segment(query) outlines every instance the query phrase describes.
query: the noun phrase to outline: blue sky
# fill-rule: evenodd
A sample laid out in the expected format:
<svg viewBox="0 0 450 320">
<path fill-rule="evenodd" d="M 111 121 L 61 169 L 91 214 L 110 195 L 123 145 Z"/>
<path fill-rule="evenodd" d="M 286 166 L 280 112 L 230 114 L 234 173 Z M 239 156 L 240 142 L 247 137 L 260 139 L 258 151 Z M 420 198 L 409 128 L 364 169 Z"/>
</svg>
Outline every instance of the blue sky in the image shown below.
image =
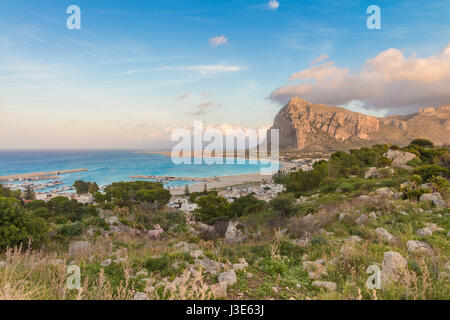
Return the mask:
<svg viewBox="0 0 450 320">
<path fill-rule="evenodd" d="M 292 84 L 290 78 L 294 73 L 311 68 L 311 62 L 321 56 L 326 56 L 323 62 L 332 61 L 332 65 L 357 73 L 364 67 L 366 61 L 389 49 L 398 49 L 405 58 L 416 55 L 425 59 L 436 56 L 441 66 L 446 66 L 446 57 L 438 56 L 450 41 L 450 1 L 324 1 L 278 0 L 278 8 L 271 8 L 268 0 L 191 1 L 171 0 L 164 1 L 102 0 L 1 0 L 0 5 L 0 123 L 1 147 L 151 147 L 162 147 L 167 136 L 167 129 L 192 125 L 194 120 L 204 120 L 208 125 L 259 126 L 269 125 L 282 104 L 297 88 L 280 93 L 276 89 Z M 396 101 L 392 105 L 369 94 L 356 101 L 341 103 L 352 98 L 350 92 L 343 98 L 328 94 L 323 102 L 343 105 L 350 109 L 377 115 L 389 113 L 407 113 L 422 103 L 439 103 L 448 97 L 432 92 L 440 99 L 430 99 L 427 91 L 414 101 Z M 81 30 L 67 30 L 66 25 L 66 8 L 73 3 L 81 8 Z M 369 30 L 366 26 L 367 6 L 377 4 L 381 10 L 382 30 Z M 328 82 L 304 95 L 319 103 Z M 222 36 L 227 42 L 214 47 L 211 39 Z M 317 69 L 312 77 L 317 83 Z M 347 83 L 339 83 L 350 91 Z"/>
</svg>

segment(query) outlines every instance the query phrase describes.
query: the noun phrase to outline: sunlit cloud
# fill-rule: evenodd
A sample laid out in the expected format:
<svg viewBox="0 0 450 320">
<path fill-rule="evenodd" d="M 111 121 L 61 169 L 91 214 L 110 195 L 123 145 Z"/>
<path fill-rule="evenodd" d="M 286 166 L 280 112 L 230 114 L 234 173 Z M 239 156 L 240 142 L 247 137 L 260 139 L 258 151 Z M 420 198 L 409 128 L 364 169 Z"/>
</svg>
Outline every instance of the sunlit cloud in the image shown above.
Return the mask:
<svg viewBox="0 0 450 320">
<path fill-rule="evenodd" d="M 219 36 L 217 36 L 209 39 L 209 42 L 211 46 L 215 47 L 223 45 L 228 44 L 228 39 L 223 35 Z"/>
<path fill-rule="evenodd" d="M 280 5 L 278 1 L 276 0 L 270 0 L 268 4 L 267 3 L 267 7 L 271 10 L 276 10 L 278 9 Z"/>
<path fill-rule="evenodd" d="M 450 102 L 450 43 L 441 52 L 426 58 L 421 58 L 414 54 L 408 57 L 404 55 L 402 51 L 394 48 L 386 50 L 366 61 L 359 71 L 352 73 L 348 68 L 336 66 L 332 60 L 319 65 L 312 65 L 308 68 L 292 74 L 290 80 L 300 82 L 280 87 L 271 93 L 270 98 L 281 103 L 286 103 L 290 98 L 298 96 L 315 103 L 320 103 L 336 105 L 342 105 L 354 100 L 360 101 L 369 107 L 379 109 L 386 108 L 393 111 L 401 109 L 411 111 L 418 107 L 431 105 L 438 106 Z"/>
</svg>

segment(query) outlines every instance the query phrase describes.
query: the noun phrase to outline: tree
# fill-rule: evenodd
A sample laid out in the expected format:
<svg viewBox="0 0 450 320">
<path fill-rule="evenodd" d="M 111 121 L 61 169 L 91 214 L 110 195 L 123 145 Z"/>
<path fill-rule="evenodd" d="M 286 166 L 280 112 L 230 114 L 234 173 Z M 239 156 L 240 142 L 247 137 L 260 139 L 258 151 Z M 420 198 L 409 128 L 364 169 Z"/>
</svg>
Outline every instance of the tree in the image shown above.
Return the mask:
<svg viewBox="0 0 450 320">
<path fill-rule="evenodd" d="M 30 236 L 33 240 L 33 244 L 36 246 L 45 243 L 48 239 L 47 230 L 48 232 L 48 226 L 45 220 L 39 217 L 33 215 L 28 211 L 22 207 L 17 199 L 13 198 L 0 197 L 0 248 L 3 249 L 7 247 L 15 246 L 28 243 Z"/>
<path fill-rule="evenodd" d="M 295 209 L 295 197 L 290 193 L 280 193 L 282 194 L 278 194 L 275 198 L 270 201 L 270 205 L 274 211 L 280 212 L 281 213 L 287 216 L 291 214 Z"/>
<path fill-rule="evenodd" d="M 238 217 L 245 215 L 249 213 L 254 212 L 260 211 L 265 208 L 264 207 L 265 202 L 261 200 L 259 200 L 251 194 L 246 196 L 240 197 L 234 200 L 234 201 L 231 205 L 231 210 L 233 214 L 233 216 Z"/>
<path fill-rule="evenodd" d="M 211 224 L 218 220 L 231 217 L 232 214 L 230 204 L 225 198 L 211 194 L 207 194 L 209 195 L 199 197 L 197 200 L 198 207 L 195 211 L 195 216 L 197 220 L 207 224 Z"/>
<path fill-rule="evenodd" d="M 413 139 L 415 140 L 411 141 L 410 145 L 415 145 L 423 147 L 434 147 L 434 145 L 432 141 L 425 139 Z"/>
<path fill-rule="evenodd" d="M 27 200 L 34 200 L 35 198 L 35 192 L 33 188 L 29 185 L 27 185 L 24 193 L 24 199 Z"/>
</svg>

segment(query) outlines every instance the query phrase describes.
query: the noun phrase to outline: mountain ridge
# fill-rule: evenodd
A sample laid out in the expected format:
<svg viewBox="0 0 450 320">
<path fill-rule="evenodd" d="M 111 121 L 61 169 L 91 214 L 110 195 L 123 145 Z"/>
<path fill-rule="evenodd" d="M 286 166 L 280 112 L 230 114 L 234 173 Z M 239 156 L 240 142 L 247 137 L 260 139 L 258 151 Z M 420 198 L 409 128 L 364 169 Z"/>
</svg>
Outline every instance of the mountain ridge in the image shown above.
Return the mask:
<svg viewBox="0 0 450 320">
<path fill-rule="evenodd" d="M 301 98 L 296 97 L 291 99 L 276 115 L 271 129 L 279 129 L 280 150 L 296 150 L 320 152 L 329 152 L 367 146 L 382 143 L 405 145 L 415 138 L 425 138 L 431 140 L 437 145 L 450 144 L 450 105 L 445 105 L 437 108 L 429 107 L 421 108 L 415 113 L 407 115 L 392 115 L 384 117 L 376 117 L 353 111 L 341 107 L 318 104 L 313 104 Z"/>
</svg>

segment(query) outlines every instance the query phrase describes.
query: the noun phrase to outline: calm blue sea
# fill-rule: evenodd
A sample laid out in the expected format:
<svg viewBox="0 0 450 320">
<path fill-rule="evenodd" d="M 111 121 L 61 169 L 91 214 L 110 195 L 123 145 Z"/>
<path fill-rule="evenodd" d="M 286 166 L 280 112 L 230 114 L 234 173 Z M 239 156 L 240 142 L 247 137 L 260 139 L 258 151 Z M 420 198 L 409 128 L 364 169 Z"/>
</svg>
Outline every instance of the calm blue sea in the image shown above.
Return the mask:
<svg viewBox="0 0 450 320">
<path fill-rule="evenodd" d="M 215 164 L 211 165 L 205 164 L 189 165 L 185 164 L 177 165 L 172 162 L 170 157 L 160 154 L 145 154 L 134 151 L 4 151 L 0 151 L 0 176 L 27 173 L 31 173 L 78 169 L 88 169 L 88 171 L 60 175 L 64 185 L 73 185 L 74 181 L 81 179 L 85 181 L 96 182 L 100 185 L 104 185 L 120 181 L 132 181 L 131 176 L 140 175 L 151 175 L 185 177 L 207 177 L 242 174 L 258 172 L 263 165 L 267 167 L 268 163 L 248 164 Z M 183 186 L 189 182 L 183 181 L 175 181 L 168 184 L 170 186 Z"/>
</svg>

